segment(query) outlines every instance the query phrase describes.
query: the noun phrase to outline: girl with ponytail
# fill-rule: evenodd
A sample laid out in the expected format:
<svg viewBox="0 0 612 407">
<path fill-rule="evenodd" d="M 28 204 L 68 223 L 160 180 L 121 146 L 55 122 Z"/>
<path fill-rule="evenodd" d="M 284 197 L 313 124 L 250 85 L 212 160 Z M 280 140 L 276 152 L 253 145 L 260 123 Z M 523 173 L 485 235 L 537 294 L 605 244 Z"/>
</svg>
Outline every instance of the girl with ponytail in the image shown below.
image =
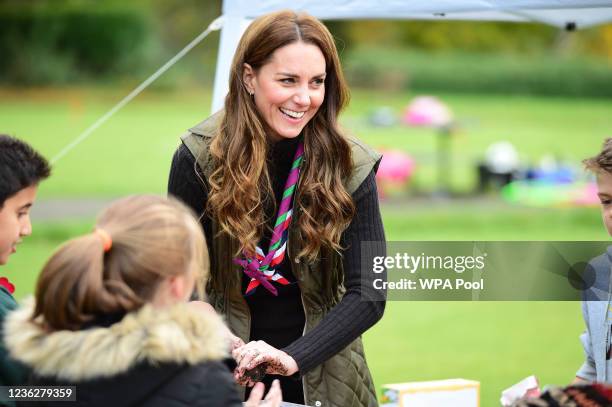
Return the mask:
<svg viewBox="0 0 612 407">
<path fill-rule="evenodd" d="M 8 316 L 5 326 L 5 341 L 11 356 L 32 370 L 29 384 L 76 386 L 76 406 L 242 406 L 241 401 L 234 387 L 231 375 L 222 361 L 228 354 L 227 330 L 220 318 L 203 303 L 187 302 L 196 287 L 201 294 L 208 275 L 208 257 L 204 237 L 196 220 L 184 205 L 175 200 L 154 196 L 132 196 L 117 201 L 102 213 L 93 232 L 67 242 L 47 261 L 37 282 L 34 303 L 27 304 Z M 280 389 L 277 383 L 266 398 L 274 405 L 280 405 Z M 254 406 L 261 400 L 263 389 L 261 384 L 259 390 L 248 402 Z"/>
</svg>

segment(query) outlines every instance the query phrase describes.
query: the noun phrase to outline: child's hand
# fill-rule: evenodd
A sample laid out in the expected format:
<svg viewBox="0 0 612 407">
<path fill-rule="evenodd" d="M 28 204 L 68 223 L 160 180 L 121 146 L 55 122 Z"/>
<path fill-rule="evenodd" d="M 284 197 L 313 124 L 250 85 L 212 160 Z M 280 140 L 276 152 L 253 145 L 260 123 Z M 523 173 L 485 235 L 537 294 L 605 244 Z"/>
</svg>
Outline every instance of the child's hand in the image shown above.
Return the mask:
<svg viewBox="0 0 612 407">
<path fill-rule="evenodd" d="M 262 383 L 257 383 L 250 393 L 250 397 L 244 404 L 245 407 L 257 407 L 263 405 L 273 407 L 280 407 L 282 400 L 282 393 L 279 381 L 278 380 L 274 380 L 270 389 L 268 393 L 262 401 L 262 399 L 265 387 Z"/>
</svg>

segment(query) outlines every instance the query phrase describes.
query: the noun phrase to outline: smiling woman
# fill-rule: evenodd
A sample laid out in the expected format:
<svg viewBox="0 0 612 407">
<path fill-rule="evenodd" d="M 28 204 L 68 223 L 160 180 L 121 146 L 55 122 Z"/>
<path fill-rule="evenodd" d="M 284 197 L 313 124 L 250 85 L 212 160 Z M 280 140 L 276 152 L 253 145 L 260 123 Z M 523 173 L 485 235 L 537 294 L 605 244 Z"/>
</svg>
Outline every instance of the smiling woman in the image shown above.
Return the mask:
<svg viewBox="0 0 612 407">
<path fill-rule="evenodd" d="M 248 63 L 244 63 L 244 81 L 249 93 L 253 96 L 257 108 L 269 128 L 269 135 L 276 141 L 286 138 L 294 138 L 300 135 L 304 127 L 317 112 L 324 99 L 325 91 L 325 59 L 323 54 L 317 46 L 300 41 L 283 47 L 274 52 L 270 61 L 256 72 Z"/>
<path fill-rule="evenodd" d="M 338 125 L 338 115 L 348 103 L 349 95 L 332 36 L 322 23 L 309 15 L 283 11 L 263 16 L 255 20 L 241 38 L 232 65 L 229 90 L 224 109 L 193 128 L 181 138 L 183 142 L 175 154 L 170 174 L 169 192 L 183 200 L 199 214 L 208 239 L 211 258 L 211 279 L 207 287 L 209 301 L 225 318 L 235 336 L 233 354 L 238 365 L 233 374 L 238 383 L 250 387 L 265 374 L 263 381 L 268 387 L 273 379 L 280 378 L 284 400 L 296 403 L 336 406 L 377 406 L 373 383 L 366 364 L 360 335 L 382 317 L 385 301 L 367 280 L 374 275 L 365 272 L 362 281 L 360 242 L 385 240 L 378 204 L 375 178 L 380 156 L 364 144 L 343 134 Z M 384 243 L 377 254 L 384 256 Z M 341 376 L 344 386 L 336 385 Z"/>
</svg>

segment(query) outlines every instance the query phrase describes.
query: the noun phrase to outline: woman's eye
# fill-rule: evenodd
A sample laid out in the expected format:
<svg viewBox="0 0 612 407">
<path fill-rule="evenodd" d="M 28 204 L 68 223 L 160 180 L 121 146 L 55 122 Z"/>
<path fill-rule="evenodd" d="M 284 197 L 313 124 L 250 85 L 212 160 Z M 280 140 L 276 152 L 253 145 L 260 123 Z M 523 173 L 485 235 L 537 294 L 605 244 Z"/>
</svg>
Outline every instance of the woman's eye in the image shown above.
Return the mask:
<svg viewBox="0 0 612 407">
<path fill-rule="evenodd" d="M 601 204 L 604 205 L 608 205 L 612 203 L 612 200 L 611 200 L 603 199 L 605 200 L 600 200 Z"/>
<path fill-rule="evenodd" d="M 281 79 L 281 82 L 287 84 L 292 84 L 296 81 L 295 80 L 294 78 L 285 78 Z"/>
<path fill-rule="evenodd" d="M 320 85 L 324 84 L 324 79 L 318 78 L 320 79 L 316 79 L 312 82 L 316 85 Z"/>
</svg>

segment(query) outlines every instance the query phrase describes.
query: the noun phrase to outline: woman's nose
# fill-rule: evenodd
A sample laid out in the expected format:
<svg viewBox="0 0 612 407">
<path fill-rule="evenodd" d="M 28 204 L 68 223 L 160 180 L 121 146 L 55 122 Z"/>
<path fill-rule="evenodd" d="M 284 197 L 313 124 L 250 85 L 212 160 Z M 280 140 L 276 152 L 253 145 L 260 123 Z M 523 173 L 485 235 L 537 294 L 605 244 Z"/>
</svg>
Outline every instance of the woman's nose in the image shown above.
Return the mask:
<svg viewBox="0 0 612 407">
<path fill-rule="evenodd" d="M 310 105 L 310 96 L 308 91 L 309 90 L 303 87 L 299 87 L 301 88 L 298 88 L 295 95 L 294 96 L 294 102 L 302 106 L 306 106 Z"/>
</svg>

